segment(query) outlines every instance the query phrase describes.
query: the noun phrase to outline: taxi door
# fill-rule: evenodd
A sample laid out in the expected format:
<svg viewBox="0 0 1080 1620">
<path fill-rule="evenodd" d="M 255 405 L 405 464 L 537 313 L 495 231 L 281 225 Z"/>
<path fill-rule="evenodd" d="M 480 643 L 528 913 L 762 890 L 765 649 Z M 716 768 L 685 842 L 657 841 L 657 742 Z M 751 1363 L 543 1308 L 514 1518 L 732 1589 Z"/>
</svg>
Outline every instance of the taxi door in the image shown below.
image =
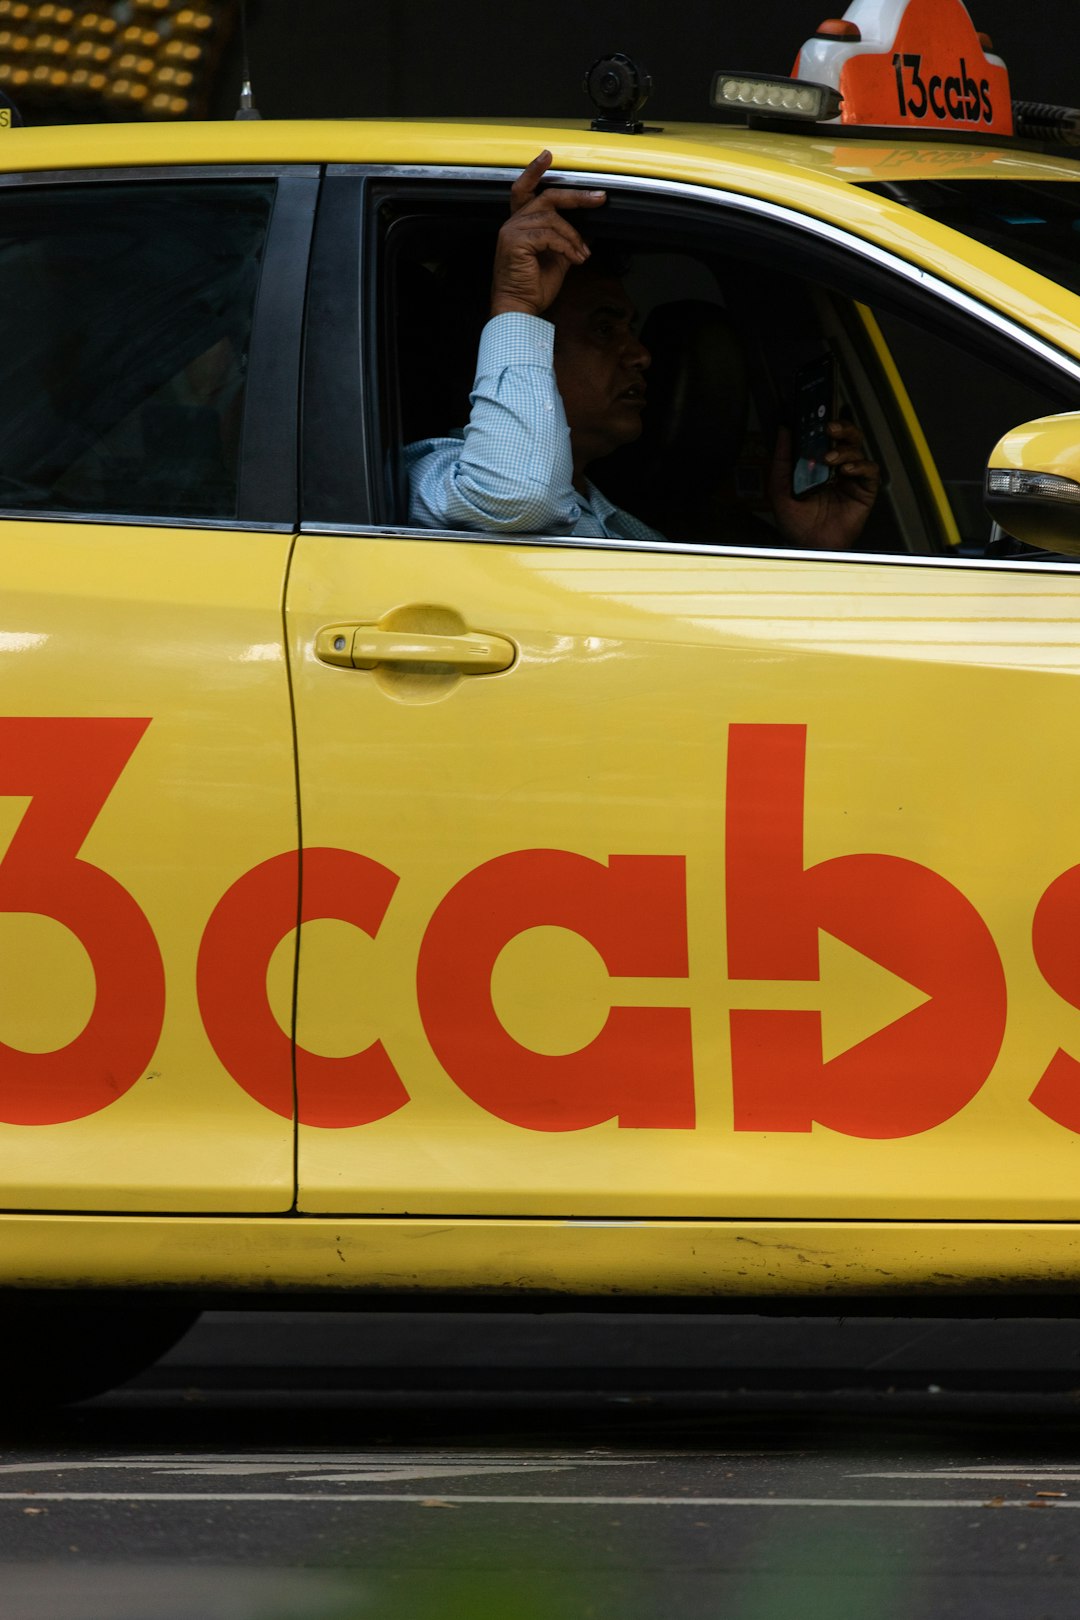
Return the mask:
<svg viewBox="0 0 1080 1620">
<path fill-rule="evenodd" d="M 264 858 L 282 856 L 295 872 L 296 821 L 291 720 L 280 611 L 295 518 L 294 400 L 304 277 L 317 176 L 256 171 L 134 175 L 13 175 L 0 184 L 0 587 L 4 603 L 0 645 L 0 1201 L 9 1209 L 144 1211 L 275 1211 L 292 1205 L 291 963 L 282 963 L 279 1038 L 261 1047 L 263 1096 L 243 1089 L 249 1052 L 244 984 L 233 963 L 243 922 L 233 899 L 238 881 Z"/>
<path fill-rule="evenodd" d="M 794 553 L 769 549 L 406 532 L 363 523 L 315 460 L 309 487 L 325 491 L 298 539 L 287 600 L 294 677 L 305 863 L 298 987 L 299 1208 L 309 1212 L 466 1216 L 939 1219 L 1076 1218 L 1074 1116 L 1058 1051 L 1076 1050 L 1076 992 L 1064 957 L 1073 888 L 1056 891 L 1039 965 L 1032 955 L 1032 923 L 1043 893 L 1080 858 L 1075 829 L 1057 812 L 1080 788 L 1070 737 L 1076 711 L 1080 573 L 941 557 Z M 333 351 L 356 352 L 347 299 L 308 350 L 312 395 Z M 898 485 L 924 476 L 909 443 L 891 469 Z M 363 421 L 346 426 L 363 455 Z M 369 450 L 371 485 L 383 471 Z"/>
</svg>

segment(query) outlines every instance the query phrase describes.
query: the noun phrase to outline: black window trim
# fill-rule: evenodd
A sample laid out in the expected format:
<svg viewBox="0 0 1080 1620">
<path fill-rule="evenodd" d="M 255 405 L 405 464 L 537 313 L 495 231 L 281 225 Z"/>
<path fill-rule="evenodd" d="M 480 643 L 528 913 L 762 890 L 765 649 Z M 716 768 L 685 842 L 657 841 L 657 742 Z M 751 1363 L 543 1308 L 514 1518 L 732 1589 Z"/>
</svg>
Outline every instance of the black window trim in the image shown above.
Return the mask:
<svg viewBox="0 0 1080 1620">
<path fill-rule="evenodd" d="M 347 525 L 372 519 L 371 492 L 376 482 L 376 426 L 368 404 L 374 397 L 373 365 L 366 336 L 375 317 L 371 304 L 373 282 L 367 266 L 366 174 L 358 171 L 343 174 L 328 170 L 322 182 L 314 230 L 305 325 L 301 422 L 300 516 Z"/>
<path fill-rule="evenodd" d="M 279 175 L 254 312 L 240 456 L 237 526 L 268 522 L 281 529 L 294 530 L 299 520 L 299 433 L 302 345 L 312 238 L 320 181 L 317 173 L 300 173 L 288 168 Z"/>
<path fill-rule="evenodd" d="M 312 232 L 322 168 L 313 164 L 234 165 L 204 164 L 8 172 L 0 175 L 0 190 L 95 184 L 139 184 L 195 181 L 274 180 L 276 185 L 254 313 L 242 428 L 236 517 L 205 517 L 100 513 L 66 509 L 28 511 L 0 506 L 0 521 L 75 523 L 90 525 L 267 532 L 295 532 L 299 515 L 299 398 L 304 306 Z"/>
<path fill-rule="evenodd" d="M 274 179 L 289 175 L 317 180 L 323 171 L 319 165 L 309 163 L 235 164 L 202 163 L 178 165 L 156 165 L 152 164 L 41 170 L 0 171 L 0 187 L 35 188 L 48 185 L 70 186 L 76 184 L 145 182 L 149 180 L 203 180 Z"/>
</svg>

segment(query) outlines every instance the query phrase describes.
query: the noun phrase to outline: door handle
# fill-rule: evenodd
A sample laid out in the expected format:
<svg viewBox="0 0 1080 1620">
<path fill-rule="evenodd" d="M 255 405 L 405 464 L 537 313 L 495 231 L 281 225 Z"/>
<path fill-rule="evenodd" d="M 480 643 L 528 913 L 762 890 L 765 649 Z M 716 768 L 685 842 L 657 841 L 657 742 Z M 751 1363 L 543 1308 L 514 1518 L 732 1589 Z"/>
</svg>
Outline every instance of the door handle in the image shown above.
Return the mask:
<svg viewBox="0 0 1080 1620">
<path fill-rule="evenodd" d="M 370 670 L 385 662 L 403 665 L 441 665 L 450 667 L 462 674 L 484 674 L 508 669 L 516 658 L 516 647 L 506 639 L 474 632 L 450 635 L 416 633 L 405 630 L 385 630 L 376 625 L 339 624 L 324 627 L 315 634 L 315 655 L 323 662 L 340 667 Z"/>
</svg>

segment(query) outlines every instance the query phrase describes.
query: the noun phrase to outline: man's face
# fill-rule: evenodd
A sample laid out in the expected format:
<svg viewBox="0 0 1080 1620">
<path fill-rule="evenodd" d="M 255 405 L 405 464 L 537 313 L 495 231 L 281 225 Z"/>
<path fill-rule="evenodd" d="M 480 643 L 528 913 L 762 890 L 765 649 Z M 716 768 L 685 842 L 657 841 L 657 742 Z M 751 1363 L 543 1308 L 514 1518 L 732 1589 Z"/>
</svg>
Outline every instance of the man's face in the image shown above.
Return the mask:
<svg viewBox="0 0 1080 1620">
<path fill-rule="evenodd" d="M 555 325 L 554 361 L 556 377 L 571 432 L 575 464 L 581 468 L 640 436 L 646 393 L 645 373 L 651 357 L 634 330 L 634 310 L 618 278 L 584 270 L 571 272 L 549 313 Z"/>
</svg>

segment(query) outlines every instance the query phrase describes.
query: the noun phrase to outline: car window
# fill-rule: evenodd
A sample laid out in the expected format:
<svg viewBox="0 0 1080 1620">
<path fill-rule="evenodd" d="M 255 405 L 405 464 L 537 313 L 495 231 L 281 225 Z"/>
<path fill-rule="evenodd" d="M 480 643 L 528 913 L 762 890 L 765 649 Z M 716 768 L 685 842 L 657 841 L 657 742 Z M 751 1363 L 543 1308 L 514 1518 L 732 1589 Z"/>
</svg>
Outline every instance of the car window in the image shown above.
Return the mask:
<svg viewBox="0 0 1080 1620">
<path fill-rule="evenodd" d="M 981 500 L 986 457 L 1004 432 L 1021 421 L 1073 407 L 1069 380 L 988 325 L 866 260 L 858 247 L 823 246 L 783 221 L 774 225 L 712 209 L 663 207 L 648 196 L 612 193 L 602 215 L 588 221 L 592 240 L 616 259 L 652 356 L 642 437 L 592 467 L 590 477 L 615 504 L 671 540 L 739 546 L 785 546 L 769 493 L 769 473 L 779 433 L 795 419 L 795 380 L 801 368 L 829 354 L 835 365 L 837 414 L 854 422 L 882 473 L 881 492 L 854 549 L 887 554 L 985 555 L 993 531 Z M 462 429 L 486 302 L 494 237 L 506 209 L 502 194 L 477 190 L 449 202 L 427 195 L 383 200 L 379 216 L 380 273 L 373 347 L 379 355 L 379 418 L 386 517 L 397 524 L 406 521 L 401 446 Z"/>
<path fill-rule="evenodd" d="M 1080 274 L 1076 254 L 1077 233 L 1080 228 L 1080 182 L 1059 180 L 1041 183 L 980 179 L 970 180 L 930 180 L 869 185 L 865 188 L 893 198 L 959 231 L 1076 292 L 1080 291 Z"/>
<path fill-rule="evenodd" d="M 235 516 L 245 377 L 258 276 L 273 197 L 273 182 L 171 182 L 41 187 L 0 192 L 0 510 L 210 518 Z"/>
<path fill-rule="evenodd" d="M 930 331 L 912 320 L 878 309 L 873 316 L 902 381 L 916 421 L 942 485 L 960 545 L 970 554 L 982 554 L 991 539 L 991 522 L 983 502 L 984 473 L 990 453 L 1006 432 L 1028 420 L 1074 408 L 1080 401 L 1047 387 L 1040 379 L 1025 375 L 1022 355 L 1017 353 L 1013 366 L 945 339 L 937 329 Z"/>
<path fill-rule="evenodd" d="M 650 350 L 649 399 L 641 440 L 595 464 L 590 474 L 607 498 L 672 540 L 755 546 L 780 544 L 767 498 L 767 471 L 780 424 L 789 418 L 797 367 L 836 347 L 827 327 L 833 316 L 814 286 L 730 258 L 713 234 L 681 233 L 676 222 L 644 234 L 613 196 L 602 222 L 590 221 L 591 238 L 620 277 L 635 308 L 641 338 Z M 404 523 L 408 502 L 402 474 L 402 448 L 459 432 L 467 421 L 478 342 L 486 318 L 495 235 L 507 209 L 501 188 L 485 208 L 479 194 L 447 205 L 427 196 L 385 198 L 376 212 L 380 245 L 377 309 L 372 342 L 379 356 L 378 409 L 387 516 Z M 895 525 L 884 514 L 866 538 L 872 549 L 906 549 Z M 854 411 L 856 401 L 845 360 L 839 367 L 844 404 Z"/>
</svg>

